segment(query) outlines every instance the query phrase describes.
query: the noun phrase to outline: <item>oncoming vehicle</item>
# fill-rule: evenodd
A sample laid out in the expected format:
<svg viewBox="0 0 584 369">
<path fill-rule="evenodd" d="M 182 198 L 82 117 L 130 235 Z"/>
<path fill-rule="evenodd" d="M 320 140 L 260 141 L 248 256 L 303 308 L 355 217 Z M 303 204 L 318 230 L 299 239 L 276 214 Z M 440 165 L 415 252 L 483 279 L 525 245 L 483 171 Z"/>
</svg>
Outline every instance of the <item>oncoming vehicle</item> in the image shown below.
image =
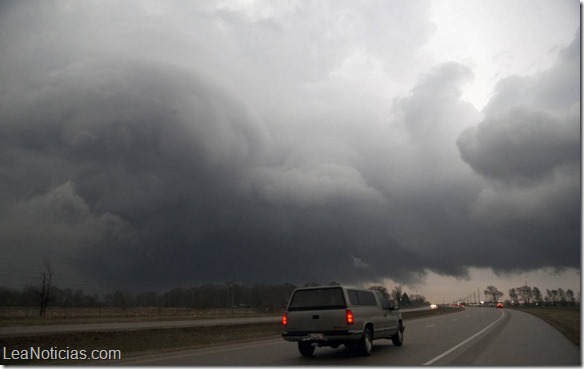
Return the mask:
<svg viewBox="0 0 584 369">
<path fill-rule="evenodd" d="M 282 336 L 285 341 L 297 342 L 298 348 L 302 356 L 312 356 L 316 347 L 328 346 L 336 348 L 342 345 L 357 348 L 364 356 L 371 355 L 374 339 L 391 339 L 394 345 L 399 346 L 403 345 L 403 337 L 404 327 L 402 317 L 396 304 L 388 300 L 378 291 L 340 286 L 302 288 L 294 291 L 282 320 L 284 331 Z"/>
</svg>

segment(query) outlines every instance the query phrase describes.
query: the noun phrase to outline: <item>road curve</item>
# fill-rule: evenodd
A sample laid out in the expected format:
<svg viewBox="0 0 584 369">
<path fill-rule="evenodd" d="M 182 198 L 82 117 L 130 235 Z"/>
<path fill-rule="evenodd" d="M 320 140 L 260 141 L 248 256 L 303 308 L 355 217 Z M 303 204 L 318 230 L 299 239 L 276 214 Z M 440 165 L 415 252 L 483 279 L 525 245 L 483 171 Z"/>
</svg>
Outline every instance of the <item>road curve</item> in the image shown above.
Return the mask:
<svg viewBox="0 0 584 369">
<path fill-rule="evenodd" d="M 234 344 L 180 352 L 172 354 L 143 356 L 125 359 L 121 364 L 138 365 L 229 366 L 251 365 L 255 366 L 346 365 L 356 366 L 373 365 L 466 365 L 532 365 L 536 366 L 581 365 L 580 349 L 547 323 L 531 315 L 518 311 L 488 308 L 469 308 L 458 313 L 424 318 L 406 321 L 405 342 L 401 347 L 393 346 L 389 340 L 374 341 L 374 351 L 370 357 L 362 357 L 348 349 L 317 348 L 313 358 L 304 358 L 299 355 L 295 344 L 284 341 L 280 338 L 241 344 Z"/>
</svg>

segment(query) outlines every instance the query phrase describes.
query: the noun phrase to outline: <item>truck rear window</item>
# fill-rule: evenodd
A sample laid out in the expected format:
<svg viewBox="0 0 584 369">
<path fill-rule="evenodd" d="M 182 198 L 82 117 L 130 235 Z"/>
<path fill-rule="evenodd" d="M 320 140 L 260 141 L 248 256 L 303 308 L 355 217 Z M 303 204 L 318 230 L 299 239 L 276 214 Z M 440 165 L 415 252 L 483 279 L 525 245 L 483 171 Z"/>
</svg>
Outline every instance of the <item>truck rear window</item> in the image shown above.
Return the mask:
<svg viewBox="0 0 584 369">
<path fill-rule="evenodd" d="M 373 292 L 361 291 L 349 290 L 348 293 L 351 304 L 355 305 L 374 306 L 378 306 L 374 296 Z"/>
<path fill-rule="evenodd" d="M 324 288 L 321 289 L 297 290 L 294 294 L 288 308 L 289 311 L 299 310 L 340 309 L 345 308 L 346 305 L 342 290 L 339 288 Z"/>
</svg>

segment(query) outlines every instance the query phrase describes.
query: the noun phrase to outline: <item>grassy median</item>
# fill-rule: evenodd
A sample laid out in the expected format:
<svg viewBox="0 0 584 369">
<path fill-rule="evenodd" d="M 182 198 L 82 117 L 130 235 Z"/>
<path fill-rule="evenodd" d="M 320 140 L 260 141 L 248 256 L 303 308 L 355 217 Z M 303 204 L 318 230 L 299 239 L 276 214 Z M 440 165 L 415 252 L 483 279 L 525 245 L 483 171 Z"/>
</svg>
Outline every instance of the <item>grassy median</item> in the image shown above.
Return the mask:
<svg viewBox="0 0 584 369">
<path fill-rule="evenodd" d="M 0 307 L 0 327 L 7 326 L 53 325 L 72 324 L 86 324 L 126 322 L 193 320 L 211 319 L 238 318 L 269 316 L 274 314 L 259 313 L 253 309 L 199 309 L 177 308 L 130 308 L 126 309 L 114 308 L 71 308 L 51 307 L 45 317 L 38 317 L 38 308 L 28 308 Z"/>
<path fill-rule="evenodd" d="M 278 336 L 281 332 L 281 325 L 274 323 L 266 323 L 264 324 L 245 324 L 229 326 L 201 327 L 174 328 L 164 329 L 152 329 L 128 331 L 93 332 L 85 332 L 61 334 L 52 334 L 17 337 L 0 338 L 0 345 L 10 350 L 25 350 L 31 347 L 38 347 L 49 350 L 53 348 L 64 349 L 68 348 L 76 350 L 120 350 L 123 358 L 128 355 L 154 351 L 158 352 L 191 348 L 220 343 L 240 342 Z M 30 361 L 20 361 L 20 363 L 30 363 Z"/>
</svg>

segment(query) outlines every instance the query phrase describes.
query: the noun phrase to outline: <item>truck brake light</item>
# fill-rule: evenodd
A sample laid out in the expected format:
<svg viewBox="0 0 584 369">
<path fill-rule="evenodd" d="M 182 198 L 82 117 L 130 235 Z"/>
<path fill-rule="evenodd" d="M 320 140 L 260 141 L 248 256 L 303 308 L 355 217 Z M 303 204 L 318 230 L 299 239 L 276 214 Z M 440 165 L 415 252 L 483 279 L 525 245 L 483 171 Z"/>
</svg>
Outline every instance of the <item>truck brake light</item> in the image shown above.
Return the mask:
<svg viewBox="0 0 584 369">
<path fill-rule="evenodd" d="M 282 317 L 282 324 L 285 328 L 287 325 L 287 313 L 284 313 Z"/>
<path fill-rule="evenodd" d="M 350 325 L 354 324 L 354 316 L 351 310 L 347 310 L 346 313 L 346 321 L 348 325 Z"/>
</svg>

